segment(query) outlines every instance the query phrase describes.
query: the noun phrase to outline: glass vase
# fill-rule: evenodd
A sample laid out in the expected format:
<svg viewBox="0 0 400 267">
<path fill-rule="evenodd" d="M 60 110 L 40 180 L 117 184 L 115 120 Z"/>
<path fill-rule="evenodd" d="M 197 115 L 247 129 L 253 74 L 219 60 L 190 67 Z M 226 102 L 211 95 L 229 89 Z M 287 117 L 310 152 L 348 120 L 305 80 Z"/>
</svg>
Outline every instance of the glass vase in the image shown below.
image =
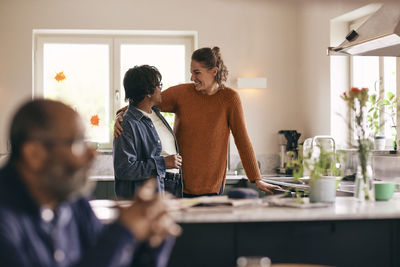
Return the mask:
<svg viewBox="0 0 400 267">
<path fill-rule="evenodd" d="M 357 168 L 357 174 L 356 172 L 355 182 L 354 197 L 361 201 L 374 201 L 375 199 L 373 179 L 373 173 L 371 161 L 371 155 L 369 152 L 368 155 L 360 155 L 360 162 Z"/>
</svg>

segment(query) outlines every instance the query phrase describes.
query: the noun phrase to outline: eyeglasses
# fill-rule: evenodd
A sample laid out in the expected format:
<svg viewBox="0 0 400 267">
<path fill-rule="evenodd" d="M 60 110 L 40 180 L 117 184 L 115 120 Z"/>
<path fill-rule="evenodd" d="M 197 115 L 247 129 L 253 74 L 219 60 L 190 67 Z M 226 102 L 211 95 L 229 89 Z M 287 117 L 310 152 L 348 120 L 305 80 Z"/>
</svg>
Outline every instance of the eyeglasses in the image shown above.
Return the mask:
<svg viewBox="0 0 400 267">
<path fill-rule="evenodd" d="M 48 147 L 61 146 L 63 146 L 68 147 L 75 156 L 82 156 L 87 150 L 90 146 L 86 140 L 82 138 L 74 139 L 48 139 L 38 138 L 34 140 L 36 140 Z"/>
</svg>

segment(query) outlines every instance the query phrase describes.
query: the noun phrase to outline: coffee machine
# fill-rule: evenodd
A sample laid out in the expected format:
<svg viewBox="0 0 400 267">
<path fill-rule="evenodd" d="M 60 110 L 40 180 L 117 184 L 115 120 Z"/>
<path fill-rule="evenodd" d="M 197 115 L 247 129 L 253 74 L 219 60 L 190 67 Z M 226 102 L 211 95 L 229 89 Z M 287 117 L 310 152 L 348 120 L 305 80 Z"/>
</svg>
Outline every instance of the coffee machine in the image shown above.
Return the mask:
<svg viewBox="0 0 400 267">
<path fill-rule="evenodd" d="M 280 165 L 278 169 L 277 167 L 277 172 L 280 174 L 290 175 L 293 173 L 292 169 L 286 167 L 286 162 L 290 159 L 287 154 L 291 151 L 292 151 L 294 155 L 297 159 L 298 153 L 298 141 L 301 135 L 301 133 L 299 133 L 295 130 L 280 130 L 278 133 L 283 136 L 282 137 L 280 142 Z"/>
</svg>

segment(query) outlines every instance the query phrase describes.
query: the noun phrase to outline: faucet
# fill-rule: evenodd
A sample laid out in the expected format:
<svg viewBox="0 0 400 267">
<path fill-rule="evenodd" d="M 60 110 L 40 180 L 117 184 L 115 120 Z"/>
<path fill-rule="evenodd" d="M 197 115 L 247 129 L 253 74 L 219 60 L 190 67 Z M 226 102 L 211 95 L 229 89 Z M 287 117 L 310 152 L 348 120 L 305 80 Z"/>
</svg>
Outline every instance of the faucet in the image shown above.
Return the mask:
<svg viewBox="0 0 400 267">
<path fill-rule="evenodd" d="M 317 145 L 317 141 L 320 140 L 331 140 L 333 145 L 333 153 L 336 154 L 336 146 L 334 138 L 331 136 L 324 135 L 321 135 L 317 136 L 312 137 L 314 138 L 309 138 L 304 141 L 303 148 L 303 155 L 310 155 L 311 158 L 309 159 L 311 163 L 313 160 L 313 158 L 319 157 L 319 149 L 316 151 L 314 151 L 315 146 Z M 309 169 L 305 168 L 303 172 L 305 176 L 308 175 L 309 175 L 310 171 Z"/>
<path fill-rule="evenodd" d="M 334 138 L 331 136 L 319 135 L 321 136 L 316 136 L 312 138 L 311 145 L 311 149 L 313 148 L 315 144 L 318 139 L 323 139 L 332 140 L 333 146 L 333 153 L 336 153 L 335 142 Z"/>
</svg>

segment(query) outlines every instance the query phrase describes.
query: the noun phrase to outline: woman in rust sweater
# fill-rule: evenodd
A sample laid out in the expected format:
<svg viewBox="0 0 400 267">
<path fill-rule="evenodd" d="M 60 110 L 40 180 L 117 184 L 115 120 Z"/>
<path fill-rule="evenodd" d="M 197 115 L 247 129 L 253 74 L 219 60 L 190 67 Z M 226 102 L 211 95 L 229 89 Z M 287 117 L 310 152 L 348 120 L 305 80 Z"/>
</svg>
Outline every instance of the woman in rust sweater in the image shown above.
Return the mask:
<svg viewBox="0 0 400 267">
<path fill-rule="evenodd" d="M 175 123 L 174 128 L 182 158 L 182 168 L 184 188 L 184 197 L 192 197 L 204 195 L 215 195 L 222 194 L 225 182 L 229 133 L 232 132 L 244 169 L 249 180 L 256 183 L 259 189 L 271 193 L 271 189 L 280 188 L 266 183 L 261 180 L 261 176 L 253 148 L 247 132 L 240 98 L 237 92 L 223 85 L 228 76 L 228 70 L 224 64 L 218 47 L 213 48 L 203 48 L 193 51 L 191 65 L 191 79 L 193 83 L 174 86 L 162 92 L 162 103 L 158 106 L 161 111 L 175 113 Z M 115 134 L 117 137 L 122 129 L 118 122 L 123 117 L 119 116 L 115 128 Z"/>
</svg>

